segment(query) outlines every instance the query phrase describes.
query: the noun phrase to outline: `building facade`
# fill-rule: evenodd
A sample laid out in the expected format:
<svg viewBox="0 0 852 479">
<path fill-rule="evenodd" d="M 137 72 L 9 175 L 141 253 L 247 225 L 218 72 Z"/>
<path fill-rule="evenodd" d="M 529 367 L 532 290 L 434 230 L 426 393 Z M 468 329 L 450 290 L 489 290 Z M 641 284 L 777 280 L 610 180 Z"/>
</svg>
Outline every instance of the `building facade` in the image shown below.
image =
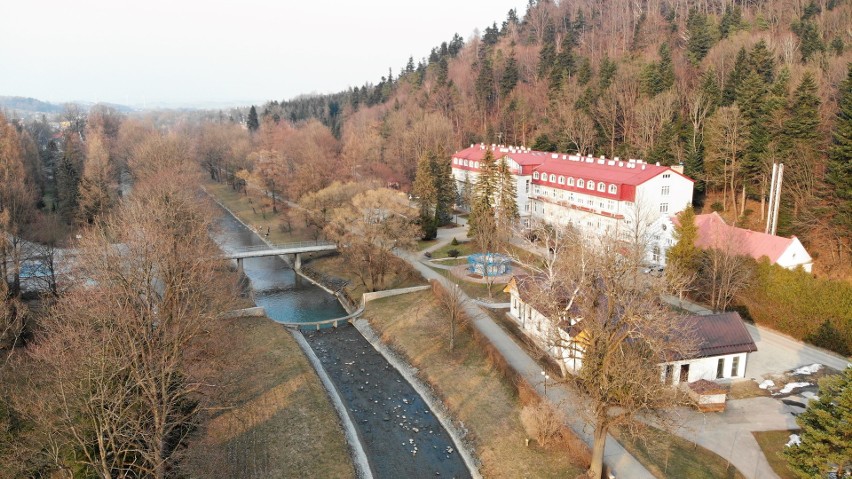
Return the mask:
<svg viewBox="0 0 852 479">
<path fill-rule="evenodd" d="M 461 198 L 472 190 L 480 173 L 480 164 L 487 150 L 491 150 L 496 161 L 506 160 L 516 182 L 517 203 L 522 223 L 528 225 L 531 220 L 538 219 L 551 224 L 570 225 L 589 235 L 610 235 L 623 239 L 645 239 L 646 233 L 658 218 L 682 211 L 692 201 L 693 181 L 682 174 L 681 169 L 648 164 L 640 160 L 626 160 L 543 152 L 518 147 L 478 144 L 455 153 L 452 159 L 452 170 Z"/>
<path fill-rule="evenodd" d="M 748 354 L 758 349 L 737 312 L 701 316 L 691 316 L 683 318 L 684 324 L 693 325 L 698 342 L 696 352 L 693 356 L 660 364 L 660 381 L 674 385 L 702 380 L 727 380 L 745 377 Z M 536 309 L 525 292 L 524 279 L 516 277 L 505 288 L 510 295 L 510 308 L 507 314 L 527 337 L 559 363 L 565 372 L 576 373 L 582 367 L 583 353 L 583 335 L 581 318 L 567 318 L 557 321 L 547 317 Z"/>
</svg>

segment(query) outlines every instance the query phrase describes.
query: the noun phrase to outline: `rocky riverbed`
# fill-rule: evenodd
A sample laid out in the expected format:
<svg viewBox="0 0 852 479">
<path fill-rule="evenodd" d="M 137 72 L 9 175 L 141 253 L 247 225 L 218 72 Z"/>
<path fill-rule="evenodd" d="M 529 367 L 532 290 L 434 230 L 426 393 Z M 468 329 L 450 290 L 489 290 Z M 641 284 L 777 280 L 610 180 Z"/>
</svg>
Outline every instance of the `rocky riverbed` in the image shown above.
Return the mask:
<svg viewBox="0 0 852 479">
<path fill-rule="evenodd" d="M 471 476 L 452 440 L 433 413 L 414 389 L 354 327 L 348 325 L 338 328 L 305 333 L 306 338 L 334 383 L 351 416 L 370 462 L 371 469 L 375 478 L 424 478 L 428 477 L 467 478 Z"/>
</svg>

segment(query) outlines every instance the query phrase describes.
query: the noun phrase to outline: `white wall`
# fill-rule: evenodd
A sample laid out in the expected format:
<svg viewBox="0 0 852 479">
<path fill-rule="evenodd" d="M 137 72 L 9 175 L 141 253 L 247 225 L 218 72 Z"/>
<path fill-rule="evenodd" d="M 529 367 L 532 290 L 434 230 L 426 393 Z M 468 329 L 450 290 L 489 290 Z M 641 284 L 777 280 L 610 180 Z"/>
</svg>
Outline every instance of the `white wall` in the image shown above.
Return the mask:
<svg viewBox="0 0 852 479">
<path fill-rule="evenodd" d="M 739 353 L 735 354 L 698 358 L 686 361 L 678 361 L 661 365 L 661 380 L 665 381 L 666 366 L 673 365 L 673 384 L 678 384 L 680 381 L 680 375 L 681 365 L 689 364 L 689 372 L 687 382 L 693 382 L 703 379 L 713 381 L 721 379 L 727 379 L 740 378 L 744 377 L 747 358 L 747 353 Z M 717 376 L 717 370 L 719 359 L 724 361 L 722 377 Z M 736 371 L 732 370 L 735 357 L 739 359 Z"/>
<path fill-rule="evenodd" d="M 794 269 L 800 265 L 806 272 L 811 273 L 813 264 L 813 261 L 811 257 L 797 238 L 793 237 L 790 245 L 775 263 L 787 269 Z"/>
</svg>

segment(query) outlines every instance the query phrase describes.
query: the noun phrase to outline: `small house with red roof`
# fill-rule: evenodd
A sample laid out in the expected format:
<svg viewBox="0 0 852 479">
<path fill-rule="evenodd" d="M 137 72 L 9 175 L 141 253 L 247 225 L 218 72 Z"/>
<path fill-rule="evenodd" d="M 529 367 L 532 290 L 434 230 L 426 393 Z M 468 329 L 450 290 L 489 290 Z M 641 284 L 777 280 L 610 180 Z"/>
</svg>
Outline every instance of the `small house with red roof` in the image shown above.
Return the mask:
<svg viewBox="0 0 852 479">
<path fill-rule="evenodd" d="M 528 226 L 530 219 L 539 219 L 551 224 L 571 225 L 585 233 L 599 236 L 608 234 L 628 240 L 637 229 L 647 230 L 660 216 L 680 212 L 692 201 L 694 181 L 682 174 L 682 168 L 651 165 L 640 160 L 584 156 L 536 151 L 515 146 L 475 144 L 452 155 L 452 169 L 461 197 L 472 190 L 480 171 L 480 164 L 487 151 L 491 150 L 496 162 L 505 159 L 516 181 L 517 203 L 521 219 Z"/>
<path fill-rule="evenodd" d="M 757 260 L 766 256 L 770 262 L 791 270 L 800 267 L 807 272 L 812 272 L 813 260 L 797 237 L 787 238 L 728 225 L 717 212 L 695 216 L 697 230 L 696 247 L 703 249 L 718 249 L 729 248 L 734 254 L 751 257 Z M 665 265 L 667 250 L 675 243 L 674 234 L 674 227 L 678 222 L 677 215 L 661 218 L 655 227 L 654 244 L 651 249 L 649 261 L 655 264 Z"/>
</svg>

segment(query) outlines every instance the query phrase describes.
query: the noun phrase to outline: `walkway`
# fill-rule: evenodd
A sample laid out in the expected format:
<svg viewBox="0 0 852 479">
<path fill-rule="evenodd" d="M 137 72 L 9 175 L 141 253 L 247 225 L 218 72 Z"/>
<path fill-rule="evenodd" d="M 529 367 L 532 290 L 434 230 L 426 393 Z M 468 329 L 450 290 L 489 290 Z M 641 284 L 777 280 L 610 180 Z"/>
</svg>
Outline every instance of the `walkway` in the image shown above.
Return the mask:
<svg viewBox="0 0 852 479">
<path fill-rule="evenodd" d="M 251 248 L 245 248 L 239 251 L 227 252 L 223 257 L 231 259 L 242 259 L 269 256 L 277 256 L 289 254 L 299 254 L 312 252 L 329 251 L 337 251 L 337 246 L 334 242 L 320 241 L 308 241 L 278 245 L 272 244 Z"/>
<path fill-rule="evenodd" d="M 522 376 L 539 394 L 562 409 L 572 430 L 588 444 L 592 444 L 592 428 L 588 426 L 577 413 L 583 403 L 583 399 L 563 385 L 549 383 L 545 394 L 541 373 L 542 367 L 498 325 L 472 301 L 466 301 L 465 310 L 475 328 L 500 352 L 510 366 Z M 654 477 L 612 437 L 607 437 L 605 462 L 618 478 L 642 479 Z M 407 261 L 428 280 L 435 279 L 446 287 L 451 287 L 450 281 L 419 260 L 423 253 L 396 252 L 399 256 Z M 425 251 L 432 251 L 441 247 L 455 237 L 459 240 L 467 239 L 466 230 L 462 227 L 439 230 L 437 243 Z"/>
<path fill-rule="evenodd" d="M 802 411 L 783 403 L 778 399 L 768 396 L 728 401 L 724 413 L 702 414 L 693 410 L 678 411 L 685 419 L 681 428 L 673 432 L 679 436 L 696 443 L 718 454 L 732 463 L 747 477 L 755 479 L 777 478 L 751 432 L 760 431 L 798 429 L 793 413 Z M 763 327 L 746 323 L 746 327 L 757 345 L 757 351 L 749 355 L 745 377 L 758 380 L 803 366 L 818 363 L 840 370 L 844 369 L 849 363 L 848 359 L 802 342 Z M 699 304 L 672 296 L 663 296 L 663 300 L 672 305 L 699 315 L 713 314 L 711 310 Z"/>
</svg>

